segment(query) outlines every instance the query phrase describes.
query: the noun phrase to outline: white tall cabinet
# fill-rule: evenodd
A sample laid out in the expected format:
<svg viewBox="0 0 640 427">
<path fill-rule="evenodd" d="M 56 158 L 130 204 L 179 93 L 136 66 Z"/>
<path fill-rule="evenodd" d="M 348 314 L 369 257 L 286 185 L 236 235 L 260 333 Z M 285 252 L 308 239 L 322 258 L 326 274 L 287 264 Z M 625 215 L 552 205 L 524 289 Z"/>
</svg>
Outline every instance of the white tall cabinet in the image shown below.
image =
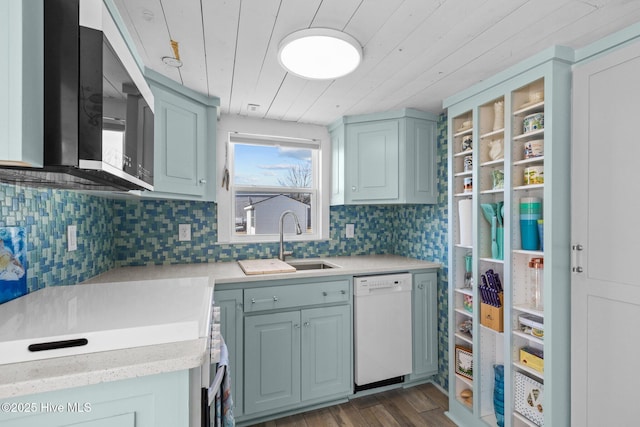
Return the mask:
<svg viewBox="0 0 640 427">
<path fill-rule="evenodd" d="M 637 371 L 632 367 L 636 356 L 640 351 L 640 343 L 633 331 L 640 320 L 640 282 L 635 271 L 640 230 L 635 224 L 638 217 L 638 203 L 633 178 L 640 152 L 636 127 L 640 113 L 640 40 L 595 59 L 578 64 L 574 71 L 573 110 L 572 245 L 574 252 L 572 289 L 572 426 L 637 425 L 640 418 L 640 408 L 636 402 Z"/>
<path fill-rule="evenodd" d="M 494 403 L 494 365 L 504 365 L 504 426 L 569 426 L 570 388 L 570 205 L 570 102 L 572 50 L 554 47 L 444 102 L 448 112 L 449 228 L 449 417 L 461 426 L 498 426 Z M 538 198 L 541 202 L 540 217 L 543 221 L 543 247 L 523 246 L 520 205 L 526 198 Z M 503 326 L 484 326 L 498 321 L 498 310 L 489 314 L 481 313 L 481 297 L 478 284 L 489 269 L 498 274 L 503 288 L 502 310 Z M 519 352 L 523 347 L 544 353 L 543 372 L 521 361 Z M 520 316 L 534 316 L 545 324 L 543 337 L 521 328 Z M 538 145 L 543 143 L 543 154 L 535 157 L 525 151 L 525 145 Z M 522 374 L 528 384 L 540 383 L 540 394 L 522 388 Z M 529 268 L 532 259 L 544 259 L 544 269 Z M 536 304 L 535 273 L 539 273 L 541 295 Z M 544 124 L 533 124 L 535 116 L 544 116 Z M 544 176 L 544 182 L 535 179 L 535 174 Z M 469 287 L 468 268 L 474 284 Z M 532 124 L 525 132 L 525 121 Z M 485 215 L 487 208 L 496 215 Z M 469 332 L 463 328 L 471 323 Z M 483 316 L 489 319 L 480 324 Z"/>
</svg>

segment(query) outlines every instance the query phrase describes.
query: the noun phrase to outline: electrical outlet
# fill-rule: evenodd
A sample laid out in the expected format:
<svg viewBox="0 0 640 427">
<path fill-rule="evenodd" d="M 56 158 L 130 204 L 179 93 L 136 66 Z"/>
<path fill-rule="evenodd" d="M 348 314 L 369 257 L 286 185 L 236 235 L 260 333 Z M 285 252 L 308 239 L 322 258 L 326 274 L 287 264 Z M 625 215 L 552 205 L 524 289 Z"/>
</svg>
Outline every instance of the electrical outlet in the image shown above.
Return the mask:
<svg viewBox="0 0 640 427">
<path fill-rule="evenodd" d="M 346 224 L 346 238 L 354 238 L 355 230 L 355 225 L 353 224 Z"/>
<path fill-rule="evenodd" d="M 191 241 L 191 224 L 179 224 L 179 241 Z"/>
<path fill-rule="evenodd" d="M 75 225 L 69 225 L 67 228 L 67 233 L 68 251 L 73 251 L 77 250 L 77 226 Z"/>
</svg>

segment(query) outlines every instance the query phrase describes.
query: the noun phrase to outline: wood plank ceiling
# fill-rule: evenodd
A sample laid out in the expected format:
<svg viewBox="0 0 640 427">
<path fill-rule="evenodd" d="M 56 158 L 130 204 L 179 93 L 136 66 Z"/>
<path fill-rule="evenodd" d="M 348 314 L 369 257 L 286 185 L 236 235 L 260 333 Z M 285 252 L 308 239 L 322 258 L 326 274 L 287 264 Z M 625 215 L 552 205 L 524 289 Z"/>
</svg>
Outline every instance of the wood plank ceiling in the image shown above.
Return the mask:
<svg viewBox="0 0 640 427">
<path fill-rule="evenodd" d="M 408 107 L 438 113 L 442 112 L 442 100 L 538 52 L 556 44 L 577 48 L 583 47 L 603 37 L 640 21 L 640 1 L 633 0 L 262 0 L 114 0 L 146 66 L 198 92 L 221 98 L 221 114 L 233 114 L 306 123 L 327 124 L 342 116 L 390 110 Z M 285 72 L 279 65 L 276 56 L 280 40 L 291 32 L 310 27 L 327 27 L 345 31 L 360 41 L 364 51 L 364 61 L 352 75 L 331 81 L 308 81 Z M 172 56 L 171 39 L 178 42 L 182 68 L 170 68 L 161 61 L 163 56 Z"/>
</svg>

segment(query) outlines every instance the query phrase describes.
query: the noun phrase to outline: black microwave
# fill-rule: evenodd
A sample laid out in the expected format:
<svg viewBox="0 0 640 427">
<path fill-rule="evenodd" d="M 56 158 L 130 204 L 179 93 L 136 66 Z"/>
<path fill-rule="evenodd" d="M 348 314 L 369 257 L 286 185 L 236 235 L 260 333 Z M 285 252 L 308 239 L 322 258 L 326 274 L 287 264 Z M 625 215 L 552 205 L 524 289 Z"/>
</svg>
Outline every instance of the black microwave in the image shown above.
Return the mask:
<svg viewBox="0 0 640 427">
<path fill-rule="evenodd" d="M 153 97 L 141 71 L 111 16 L 101 0 L 45 0 L 44 5 L 44 117 L 44 168 L 3 168 L 0 172 L 0 180 L 28 185 L 89 190 L 153 190 L 153 152 L 154 132 Z"/>
</svg>

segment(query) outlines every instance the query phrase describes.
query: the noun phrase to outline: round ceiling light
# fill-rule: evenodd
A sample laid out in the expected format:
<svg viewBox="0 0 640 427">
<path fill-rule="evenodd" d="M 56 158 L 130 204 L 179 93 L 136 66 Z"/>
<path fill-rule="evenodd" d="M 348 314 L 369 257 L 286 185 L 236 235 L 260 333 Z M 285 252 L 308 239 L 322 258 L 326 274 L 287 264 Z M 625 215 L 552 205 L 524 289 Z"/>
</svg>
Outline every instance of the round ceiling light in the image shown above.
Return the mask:
<svg viewBox="0 0 640 427">
<path fill-rule="evenodd" d="M 324 28 L 313 28 L 294 32 L 285 37 L 279 45 L 278 58 L 281 65 L 288 71 L 302 78 L 318 80 L 335 79 L 346 75 L 352 72 L 359 66 L 363 55 L 362 48 L 356 39 L 349 35 L 340 31 Z"/>
</svg>

